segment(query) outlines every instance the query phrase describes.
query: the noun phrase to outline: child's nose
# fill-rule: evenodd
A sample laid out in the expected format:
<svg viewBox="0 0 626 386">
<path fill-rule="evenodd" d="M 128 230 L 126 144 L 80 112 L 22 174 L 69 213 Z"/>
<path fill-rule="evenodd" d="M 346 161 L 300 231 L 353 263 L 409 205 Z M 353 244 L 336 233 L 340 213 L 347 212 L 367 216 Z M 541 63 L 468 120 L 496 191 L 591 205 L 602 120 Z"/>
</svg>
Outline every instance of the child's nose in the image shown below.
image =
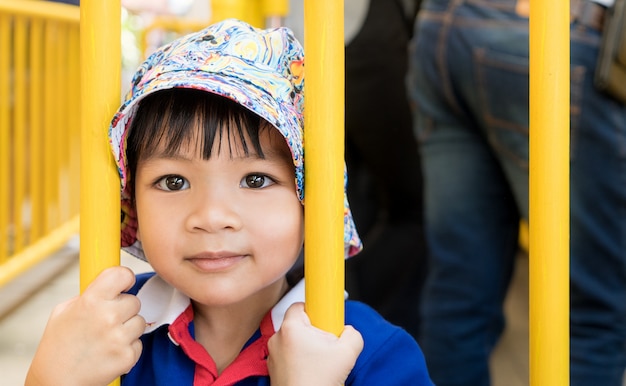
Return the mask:
<svg viewBox="0 0 626 386">
<path fill-rule="evenodd" d="M 242 220 L 236 209 L 235 200 L 235 194 L 218 189 L 210 191 L 199 192 L 189 199 L 192 200 L 187 218 L 186 225 L 189 231 L 218 232 L 222 230 L 229 229 L 237 230 L 241 228 L 242 224 Z"/>
</svg>

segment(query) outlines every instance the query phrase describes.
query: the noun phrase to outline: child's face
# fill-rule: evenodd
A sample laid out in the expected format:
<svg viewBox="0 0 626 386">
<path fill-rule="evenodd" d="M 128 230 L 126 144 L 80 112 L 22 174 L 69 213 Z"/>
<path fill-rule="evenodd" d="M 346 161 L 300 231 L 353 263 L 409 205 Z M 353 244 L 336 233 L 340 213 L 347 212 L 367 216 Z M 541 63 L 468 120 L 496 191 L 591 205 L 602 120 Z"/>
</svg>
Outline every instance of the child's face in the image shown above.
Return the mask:
<svg viewBox="0 0 626 386">
<path fill-rule="evenodd" d="M 295 262 L 303 244 L 303 208 L 297 197 L 294 179 L 294 168 L 288 148 L 283 138 L 274 128 L 261 130 L 259 134 L 264 156 L 262 160 L 252 149 L 246 157 L 240 140 L 223 138 L 215 141 L 211 158 L 204 161 L 195 149 L 182 148 L 173 158 L 158 153 L 148 159 L 139 160 L 136 171 L 135 194 L 138 223 L 138 238 L 151 265 L 160 276 L 198 303 L 209 305 L 227 305 L 264 296 L 275 296 L 285 288 L 285 275 Z"/>
</svg>

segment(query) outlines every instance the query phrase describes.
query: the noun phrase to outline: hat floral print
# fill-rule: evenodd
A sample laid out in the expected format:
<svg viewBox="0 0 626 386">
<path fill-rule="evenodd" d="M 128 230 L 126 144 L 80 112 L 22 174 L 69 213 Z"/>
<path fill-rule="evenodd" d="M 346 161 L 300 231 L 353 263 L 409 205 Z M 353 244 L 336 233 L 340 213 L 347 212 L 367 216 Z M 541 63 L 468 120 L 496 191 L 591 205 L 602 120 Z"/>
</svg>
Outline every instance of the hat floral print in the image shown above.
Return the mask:
<svg viewBox="0 0 626 386">
<path fill-rule="evenodd" d="M 295 177 L 298 197 L 304 205 L 303 111 L 304 107 L 304 57 L 302 48 L 288 28 L 261 30 L 234 19 L 228 19 L 210 26 L 198 32 L 184 36 L 157 50 L 140 66 L 133 78 L 130 90 L 112 121 L 109 130 L 109 140 L 118 167 L 121 180 L 122 214 L 121 240 L 123 249 L 135 256 L 145 260 L 141 244 L 136 238 L 137 224 L 136 215 L 129 192 L 126 152 L 126 139 L 139 101 L 147 95 L 160 90 L 175 88 L 187 88 L 205 91 L 231 99 L 265 119 L 279 131 L 290 148 L 295 169 Z M 344 187 L 344 241 L 347 258 L 361 251 L 362 246 L 353 221 Z"/>
</svg>

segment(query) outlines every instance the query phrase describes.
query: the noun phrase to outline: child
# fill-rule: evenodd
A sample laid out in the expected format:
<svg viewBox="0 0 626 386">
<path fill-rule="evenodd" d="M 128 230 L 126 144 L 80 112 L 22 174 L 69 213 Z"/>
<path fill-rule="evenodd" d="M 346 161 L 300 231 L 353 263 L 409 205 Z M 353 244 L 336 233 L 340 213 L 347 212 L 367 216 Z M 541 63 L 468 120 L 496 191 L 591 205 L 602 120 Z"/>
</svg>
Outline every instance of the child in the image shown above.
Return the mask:
<svg viewBox="0 0 626 386">
<path fill-rule="evenodd" d="M 235 20 L 226 20 L 173 42 L 154 53 L 138 70 L 126 100 L 114 118 L 109 135 L 122 180 L 122 245 L 132 254 L 149 262 L 157 274 L 139 275 L 136 281 L 129 270 L 120 266 L 103 271 L 82 295 L 54 309 L 27 378 L 27 385 L 61 384 L 103 385 L 122 375 L 122 385 L 270 385 L 298 385 L 431 385 L 420 348 L 406 332 L 390 324 L 364 304 L 346 301 L 346 326 L 340 338 L 312 327 L 303 309 L 304 292 L 302 280 L 290 281 L 303 246 L 303 52 L 288 29 L 260 30 Z M 347 257 L 356 254 L 361 248 L 346 201 L 344 237 Z"/>
</svg>

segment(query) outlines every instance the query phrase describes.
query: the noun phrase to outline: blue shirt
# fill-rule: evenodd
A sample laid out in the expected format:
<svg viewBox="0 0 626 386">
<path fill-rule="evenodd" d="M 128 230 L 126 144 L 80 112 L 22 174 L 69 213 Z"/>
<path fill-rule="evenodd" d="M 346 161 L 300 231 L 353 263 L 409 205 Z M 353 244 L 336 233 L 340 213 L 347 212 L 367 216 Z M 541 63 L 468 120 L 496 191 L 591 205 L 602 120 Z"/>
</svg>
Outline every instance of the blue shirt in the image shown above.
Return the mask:
<svg viewBox="0 0 626 386">
<path fill-rule="evenodd" d="M 303 301 L 304 290 L 302 281 L 295 287 L 266 315 L 257 331 L 248 341 L 237 358 L 218 377 L 214 362 L 205 349 L 194 340 L 193 311 L 189 299 L 168 285 L 154 274 L 138 275 L 136 285 L 129 292 L 137 295 L 142 301 L 142 315 L 150 325 L 142 337 L 143 351 L 139 361 L 128 374 L 122 377 L 122 386 L 140 385 L 195 386 L 203 385 L 220 386 L 232 385 L 245 386 L 270 385 L 266 362 L 268 352 L 267 341 L 280 326 L 285 310 L 296 301 Z M 370 307 L 360 302 L 346 300 L 345 307 L 346 324 L 351 325 L 360 332 L 364 340 L 364 348 L 344 385 L 390 385 L 395 386 L 410 385 L 415 386 L 432 385 L 421 350 L 416 342 L 406 331 L 389 323 Z"/>
</svg>

